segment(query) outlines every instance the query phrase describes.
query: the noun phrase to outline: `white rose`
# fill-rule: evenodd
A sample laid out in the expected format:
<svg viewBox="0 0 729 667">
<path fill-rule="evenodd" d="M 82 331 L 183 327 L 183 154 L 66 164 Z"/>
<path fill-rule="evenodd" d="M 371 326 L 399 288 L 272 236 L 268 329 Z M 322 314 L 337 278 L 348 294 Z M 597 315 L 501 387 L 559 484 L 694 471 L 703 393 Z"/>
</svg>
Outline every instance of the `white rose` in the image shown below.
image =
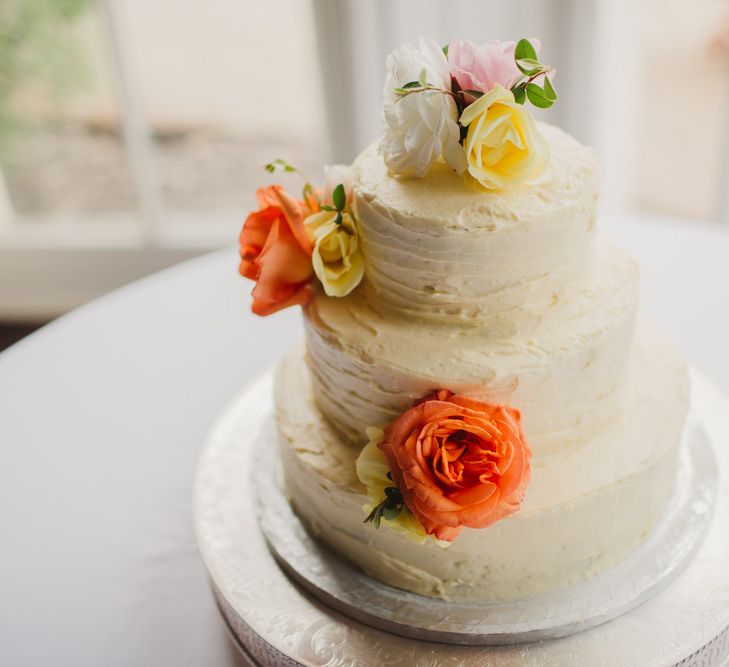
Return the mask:
<svg viewBox="0 0 729 667">
<path fill-rule="evenodd" d="M 359 242 L 358 234 L 354 219 L 347 209 L 341 213 L 342 222 L 337 224 L 336 220 L 339 214 L 337 211 L 321 211 L 308 216 L 305 221 L 306 227 L 313 244 L 312 263 L 315 273 L 328 296 L 343 297 L 350 293 L 360 282 L 364 274 L 364 259 Z"/>
<path fill-rule="evenodd" d="M 442 157 L 448 165 L 458 173 L 462 173 L 466 167 L 465 153 L 459 142 L 458 112 L 452 96 L 444 92 L 432 91 L 416 92 L 400 97 L 393 91 L 412 81 L 419 81 L 424 73 L 426 84 L 449 91 L 451 87 L 450 73 L 446 57 L 437 43 L 432 40 L 420 38 L 419 49 L 407 43 L 390 54 L 387 60 L 387 75 L 385 83 L 383 117 L 384 130 L 380 145 L 380 149 L 390 172 L 396 175 L 423 177 L 435 161 Z"/>
</svg>

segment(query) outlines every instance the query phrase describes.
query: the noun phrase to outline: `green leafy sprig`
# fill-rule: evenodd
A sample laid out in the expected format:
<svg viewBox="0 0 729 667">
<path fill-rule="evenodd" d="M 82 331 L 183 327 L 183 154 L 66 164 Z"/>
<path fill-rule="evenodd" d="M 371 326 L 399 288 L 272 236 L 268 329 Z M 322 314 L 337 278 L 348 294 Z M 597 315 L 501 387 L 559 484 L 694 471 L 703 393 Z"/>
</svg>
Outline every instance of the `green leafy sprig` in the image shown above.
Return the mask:
<svg viewBox="0 0 729 667">
<path fill-rule="evenodd" d="M 337 215 L 335 219 L 335 224 L 340 225 L 343 221 L 343 213 L 346 206 L 346 192 L 343 184 L 339 183 L 332 191 L 332 201 L 335 206 L 327 205 L 321 205 L 321 210 L 333 212 L 336 211 Z"/>
<path fill-rule="evenodd" d="M 537 108 L 550 108 L 558 97 L 554 87 L 548 74 L 554 71 L 553 67 L 540 63 L 535 49 L 529 40 L 524 38 L 519 40 L 515 48 L 515 59 L 516 65 L 522 75 L 511 88 L 516 102 L 523 105 L 527 100 Z M 454 77 L 452 81 L 452 89 L 441 88 L 428 83 L 426 70 L 422 69 L 419 78 L 394 89 L 394 93 L 400 98 L 415 93 L 419 93 L 428 91 L 451 95 L 455 100 L 459 114 L 469 105 L 473 98 L 478 99 L 485 93 L 477 90 L 462 90 Z M 535 83 L 539 77 L 543 77 L 543 84 Z M 443 51 L 447 57 L 448 45 L 444 45 Z"/>
<path fill-rule="evenodd" d="M 304 181 L 303 190 L 303 200 L 308 203 L 313 200 L 318 207 L 320 203 L 319 197 L 315 189 L 309 181 L 308 177 L 300 170 L 283 159 L 277 158 L 264 165 L 265 171 L 271 174 L 278 172 L 289 173 L 294 173 L 301 177 Z"/>
<path fill-rule="evenodd" d="M 550 108 L 558 97 L 548 74 L 553 71 L 552 67 L 539 62 L 535 48 L 528 39 L 520 39 L 515 48 L 515 60 L 517 67 L 523 76 L 511 87 L 516 103 L 523 104 L 527 100 L 537 108 Z M 534 81 L 541 76 L 545 77 L 541 86 Z"/>
<path fill-rule="evenodd" d="M 415 92 L 422 92 L 425 90 L 435 90 L 440 92 L 444 92 L 443 89 L 433 86 L 427 83 L 427 71 L 423 68 L 420 73 L 418 80 L 414 80 L 407 83 L 400 87 L 395 88 L 394 91 L 397 95 L 403 96 Z"/>
<path fill-rule="evenodd" d="M 385 488 L 386 497 L 383 501 L 373 508 L 363 523 L 371 523 L 375 528 L 379 528 L 382 519 L 392 520 L 398 516 L 404 507 L 404 501 L 400 491 L 397 487 L 394 486 Z M 391 480 L 391 475 L 387 475 Z"/>
<path fill-rule="evenodd" d="M 274 173 L 277 171 L 281 171 L 285 173 L 301 173 L 297 168 L 293 166 L 283 159 L 277 158 L 271 162 L 264 165 L 264 169 L 269 173 Z"/>
</svg>

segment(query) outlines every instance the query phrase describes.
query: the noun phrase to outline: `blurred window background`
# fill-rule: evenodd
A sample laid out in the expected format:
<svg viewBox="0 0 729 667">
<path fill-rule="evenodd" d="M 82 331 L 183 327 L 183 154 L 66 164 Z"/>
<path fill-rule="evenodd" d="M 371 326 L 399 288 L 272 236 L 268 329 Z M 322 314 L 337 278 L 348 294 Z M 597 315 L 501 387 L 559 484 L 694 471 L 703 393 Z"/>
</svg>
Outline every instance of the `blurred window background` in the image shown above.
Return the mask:
<svg viewBox="0 0 729 667">
<path fill-rule="evenodd" d="M 285 158 L 316 178 L 324 162 L 349 161 L 378 134 L 385 55 L 398 45 L 426 34 L 445 44 L 453 35 L 477 41 L 537 36 L 542 40 L 544 60 L 556 66 L 560 103 L 543 116 L 595 147 L 602 169 L 603 209 L 723 221 L 729 217 L 729 5 L 717 0 L 265 0 L 0 0 L 0 322 L 42 322 L 137 277 L 215 248 L 235 243 L 240 224 L 254 203 L 255 188 L 269 180 L 261 166 L 273 158 Z"/>
</svg>

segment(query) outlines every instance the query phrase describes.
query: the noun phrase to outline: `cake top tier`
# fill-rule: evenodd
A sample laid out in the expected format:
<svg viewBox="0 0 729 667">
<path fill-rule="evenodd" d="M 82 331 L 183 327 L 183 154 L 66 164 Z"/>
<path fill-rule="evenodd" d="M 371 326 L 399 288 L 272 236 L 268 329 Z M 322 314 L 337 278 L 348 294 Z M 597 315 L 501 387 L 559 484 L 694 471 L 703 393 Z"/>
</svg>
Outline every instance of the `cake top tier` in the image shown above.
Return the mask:
<svg viewBox="0 0 729 667">
<path fill-rule="evenodd" d="M 490 232 L 507 224 L 519 227 L 533 223 L 561 225 L 561 214 L 569 214 L 575 207 L 592 208 L 596 197 L 595 159 L 592 151 L 555 126 L 539 123 L 538 127 L 549 148 L 550 158 L 543 173 L 530 183 L 501 190 L 486 190 L 472 179 L 456 173 L 443 162 L 434 163 L 426 178 L 402 178 L 390 175 L 377 145 L 373 144 L 364 150 L 354 162 L 354 186 L 357 196 L 384 210 L 401 223 L 427 231 L 439 232 L 447 230 L 457 231 Z"/>
<path fill-rule="evenodd" d="M 535 38 L 479 44 L 456 38 L 444 46 L 424 37 L 416 45 L 404 44 L 387 57 L 382 118 L 383 133 L 378 145 L 366 149 L 351 168 L 340 165 L 329 168 L 324 187 L 306 182 L 291 193 L 279 184 L 258 189 L 259 208 L 248 215 L 240 235 L 240 273 L 254 282 L 252 311 L 263 316 L 293 305 L 307 305 L 318 290 L 333 298 L 345 298 L 356 290 L 370 292 L 373 307 L 388 307 L 393 315 L 441 318 L 454 325 L 489 322 L 488 332 L 508 334 L 520 318 L 539 319 L 569 284 L 582 280 L 589 269 L 597 190 L 592 152 L 556 128 L 536 122 L 530 111 L 551 106 L 558 97 L 551 80 L 554 69 L 540 61 L 541 44 Z M 279 158 L 264 166 L 268 172 L 303 173 Z"/>
<path fill-rule="evenodd" d="M 354 161 L 354 205 L 365 263 L 364 280 L 374 306 L 380 305 L 400 314 L 446 320 L 451 324 L 483 324 L 487 319 L 494 334 L 511 332 L 520 320 L 538 318 L 553 306 L 568 285 L 583 280 L 590 268 L 597 195 L 595 164 L 592 151 L 554 126 L 539 125 L 552 155 L 542 176 L 530 183 L 498 191 L 487 191 L 472 179 L 455 173 L 444 164 L 434 163 L 425 179 L 407 179 L 391 176 L 377 146 L 370 146 Z"/>
</svg>

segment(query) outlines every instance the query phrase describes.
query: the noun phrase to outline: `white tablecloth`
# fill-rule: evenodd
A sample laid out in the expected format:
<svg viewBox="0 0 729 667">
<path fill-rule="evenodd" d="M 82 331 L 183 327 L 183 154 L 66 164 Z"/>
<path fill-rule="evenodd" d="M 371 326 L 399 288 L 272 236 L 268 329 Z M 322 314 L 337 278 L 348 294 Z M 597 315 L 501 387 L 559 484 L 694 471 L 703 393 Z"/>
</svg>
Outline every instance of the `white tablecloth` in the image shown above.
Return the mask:
<svg viewBox="0 0 729 667">
<path fill-rule="evenodd" d="M 0 355 L 0 665 L 137 666 L 237 665 L 239 660 L 218 617 L 195 546 L 191 517 L 191 487 L 196 460 L 208 428 L 229 397 L 272 363 L 302 334 L 298 314 L 293 310 L 263 320 L 248 314 L 250 286 L 237 277 L 235 252 L 231 249 L 188 262 L 124 288 L 60 319 Z M 689 360 L 725 390 L 729 392 L 729 229 L 697 223 L 634 219 L 603 222 L 602 229 L 641 261 L 644 310 L 663 325 Z"/>
</svg>

